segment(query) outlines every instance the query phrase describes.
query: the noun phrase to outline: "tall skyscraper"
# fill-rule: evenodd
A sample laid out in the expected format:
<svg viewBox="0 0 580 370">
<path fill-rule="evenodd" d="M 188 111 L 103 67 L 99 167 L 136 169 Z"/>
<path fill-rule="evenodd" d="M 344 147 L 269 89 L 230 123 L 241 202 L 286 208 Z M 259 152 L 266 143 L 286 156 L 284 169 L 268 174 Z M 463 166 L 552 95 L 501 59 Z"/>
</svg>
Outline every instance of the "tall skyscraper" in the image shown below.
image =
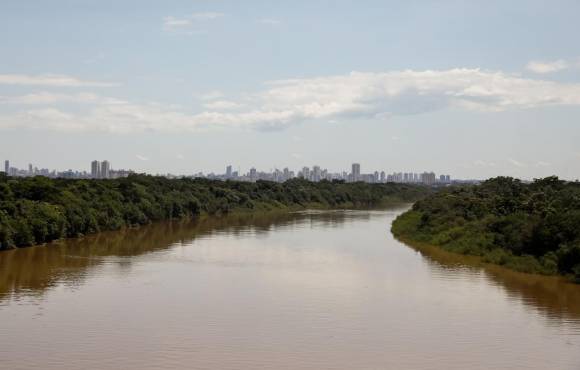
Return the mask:
<svg viewBox="0 0 580 370">
<path fill-rule="evenodd" d="M 8 175 L 9 175 L 10 164 L 9 160 L 5 160 L 5 174 Z"/>
<path fill-rule="evenodd" d="M 96 160 L 91 162 L 91 177 L 95 179 L 97 179 L 101 177 L 101 165 L 99 161 Z"/>
<path fill-rule="evenodd" d="M 317 182 L 319 182 L 321 179 L 321 170 L 320 166 L 316 165 L 314 167 L 313 165 L 312 177 L 312 181 Z"/>
<path fill-rule="evenodd" d="M 353 163 L 352 166 L 352 181 L 357 182 L 355 181 L 360 181 L 360 164 L 358 163 Z"/>
<path fill-rule="evenodd" d="M 435 184 L 436 180 L 436 176 L 435 173 L 431 172 L 424 172 L 421 176 L 421 181 L 423 184 L 430 185 Z"/>
<path fill-rule="evenodd" d="M 101 162 L 101 178 L 107 179 L 110 178 L 110 162 L 109 162 L 106 160 L 105 160 Z"/>
</svg>

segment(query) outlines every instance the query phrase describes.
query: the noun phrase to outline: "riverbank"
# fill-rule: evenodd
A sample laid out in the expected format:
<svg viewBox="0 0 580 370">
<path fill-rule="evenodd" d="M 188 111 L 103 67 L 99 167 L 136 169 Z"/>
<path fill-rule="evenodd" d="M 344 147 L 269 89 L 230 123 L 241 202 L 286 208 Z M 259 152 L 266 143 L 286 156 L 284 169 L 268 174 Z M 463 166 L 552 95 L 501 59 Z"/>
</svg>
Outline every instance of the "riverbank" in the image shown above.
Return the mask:
<svg viewBox="0 0 580 370">
<path fill-rule="evenodd" d="M 528 185 L 509 178 L 497 178 L 489 180 L 478 186 L 462 187 L 441 191 L 415 203 L 412 209 L 399 216 L 393 223 L 392 231 L 395 236 L 404 240 L 440 248 L 446 251 L 480 258 L 483 263 L 491 263 L 519 272 L 547 275 L 563 275 L 576 282 L 580 281 L 580 205 L 577 200 L 580 193 L 580 184 L 569 183 L 553 178 L 538 180 Z"/>
<path fill-rule="evenodd" d="M 455 254 L 462 257 L 469 265 L 476 266 L 493 265 L 519 273 L 552 276 L 558 275 L 576 283 L 580 283 L 580 279 L 573 274 L 565 273 L 559 273 L 555 267 L 549 261 L 538 259 L 530 255 L 517 256 L 500 248 L 482 249 L 476 244 L 469 246 L 458 243 L 454 244 L 449 241 L 442 243 L 438 237 L 431 236 L 418 232 L 421 215 L 417 212 L 410 210 L 397 217 L 393 222 L 391 231 L 396 238 L 402 242 L 420 251 L 428 250 L 432 253 L 434 249 L 439 249 L 447 253 Z"/>
<path fill-rule="evenodd" d="M 396 240 L 418 252 L 424 257 L 438 264 L 451 273 L 466 270 L 481 271 L 487 276 L 501 284 L 517 292 L 524 292 L 527 290 L 542 291 L 541 295 L 550 296 L 559 295 L 557 293 L 568 292 L 575 301 L 575 316 L 580 317 L 580 296 L 578 293 L 579 284 L 577 284 L 568 276 L 519 271 L 500 264 L 489 262 L 483 257 L 474 255 L 462 254 L 449 251 L 438 246 L 417 241 L 410 238 L 393 234 Z"/>
<path fill-rule="evenodd" d="M 126 178 L 106 180 L 86 180 L 52 179 L 43 177 L 25 178 L 11 178 L 0 175 L 0 250 L 43 244 L 63 238 L 71 238 L 130 227 L 149 224 L 157 221 L 187 218 L 195 218 L 234 213 L 249 213 L 279 211 L 289 211 L 311 208 L 325 209 L 370 207 L 388 204 L 413 202 L 429 194 L 433 190 L 423 185 L 347 183 L 340 181 L 322 181 L 316 183 L 297 178 L 283 183 L 260 181 L 254 183 L 200 179 L 169 179 L 157 176 L 133 175 Z"/>
</svg>

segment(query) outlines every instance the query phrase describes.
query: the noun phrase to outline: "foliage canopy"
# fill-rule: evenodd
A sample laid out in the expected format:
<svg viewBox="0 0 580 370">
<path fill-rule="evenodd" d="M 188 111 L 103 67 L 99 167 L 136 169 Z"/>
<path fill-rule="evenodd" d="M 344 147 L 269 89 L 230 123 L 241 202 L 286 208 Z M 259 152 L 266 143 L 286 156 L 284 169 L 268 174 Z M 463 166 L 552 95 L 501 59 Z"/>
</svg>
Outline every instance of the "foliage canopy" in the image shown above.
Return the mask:
<svg viewBox="0 0 580 370">
<path fill-rule="evenodd" d="M 115 230 L 123 227 L 147 224 L 153 221 L 186 217 L 196 217 L 202 214 L 222 214 L 234 211 L 258 211 L 304 207 L 350 207 L 375 206 L 384 201 L 403 202 L 412 202 L 429 192 L 428 188 L 398 184 L 371 184 L 322 181 L 315 183 L 299 179 L 294 179 L 281 184 L 272 182 L 260 181 L 254 183 L 200 179 L 173 179 L 144 175 L 133 175 L 126 178 L 107 180 L 88 180 L 50 179 L 45 177 L 13 178 L 0 175 L 0 250 L 43 243 L 65 237 L 74 237 L 106 230 Z"/>
<path fill-rule="evenodd" d="M 449 188 L 417 202 L 410 211 L 400 216 L 392 225 L 395 235 L 439 246 L 453 252 L 482 256 L 485 261 L 502 265 L 519 271 L 549 274 L 570 274 L 580 281 L 580 183 L 563 181 L 555 177 L 538 179 L 528 184 L 509 177 L 498 177 L 486 181 L 480 185 Z"/>
</svg>

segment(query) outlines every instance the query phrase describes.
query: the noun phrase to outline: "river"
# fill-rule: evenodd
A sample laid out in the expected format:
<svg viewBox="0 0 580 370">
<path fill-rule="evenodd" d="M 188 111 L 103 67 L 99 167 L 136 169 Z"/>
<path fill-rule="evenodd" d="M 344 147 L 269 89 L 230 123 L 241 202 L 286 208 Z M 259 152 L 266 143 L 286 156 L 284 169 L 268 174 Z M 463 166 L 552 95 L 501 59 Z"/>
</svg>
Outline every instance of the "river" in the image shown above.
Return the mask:
<svg viewBox="0 0 580 370">
<path fill-rule="evenodd" d="M 436 250 L 417 250 L 394 239 L 389 230 L 391 222 L 404 208 L 383 210 L 321 211 L 216 218 L 155 224 L 150 226 L 0 253 L 0 369 L 395 369 L 399 370 L 454 369 L 580 369 L 580 287 L 560 279 L 519 274 L 498 268 L 475 266 L 470 260 Z"/>
</svg>

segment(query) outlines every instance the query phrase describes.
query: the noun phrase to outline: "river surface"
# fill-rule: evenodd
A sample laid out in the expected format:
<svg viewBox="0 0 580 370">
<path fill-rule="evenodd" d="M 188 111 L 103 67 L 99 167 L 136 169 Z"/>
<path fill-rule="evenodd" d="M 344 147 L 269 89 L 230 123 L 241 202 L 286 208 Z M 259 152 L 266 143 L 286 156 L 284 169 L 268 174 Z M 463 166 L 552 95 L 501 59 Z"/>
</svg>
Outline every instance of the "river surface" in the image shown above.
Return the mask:
<svg viewBox="0 0 580 370">
<path fill-rule="evenodd" d="M 580 369 L 580 287 L 557 279 L 513 273 L 501 269 L 476 266 L 467 259 L 433 250 L 416 250 L 392 238 L 390 224 L 403 208 L 377 211 L 312 211 L 281 215 L 235 216 L 191 222 L 170 222 L 42 246 L 0 253 L 0 369 L 391 369 L 463 369 Z"/>
</svg>

